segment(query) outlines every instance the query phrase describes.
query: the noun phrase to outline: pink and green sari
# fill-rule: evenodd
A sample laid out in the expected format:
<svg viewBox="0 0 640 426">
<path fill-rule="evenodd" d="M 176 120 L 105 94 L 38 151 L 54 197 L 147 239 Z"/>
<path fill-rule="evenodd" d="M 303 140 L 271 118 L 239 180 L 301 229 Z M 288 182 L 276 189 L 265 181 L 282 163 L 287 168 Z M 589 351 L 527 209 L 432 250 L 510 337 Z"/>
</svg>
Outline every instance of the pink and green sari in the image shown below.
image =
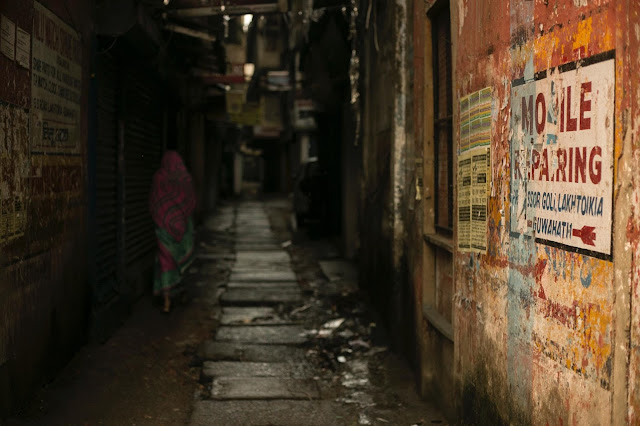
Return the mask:
<svg viewBox="0 0 640 426">
<path fill-rule="evenodd" d="M 194 244 L 192 215 L 196 204 L 196 200 L 191 177 L 178 153 L 174 151 L 167 151 L 162 158 L 161 167 L 154 175 L 150 201 L 150 211 L 155 224 L 158 249 L 156 260 L 153 291 L 155 295 L 172 294 L 178 290 L 183 274 L 193 261 L 193 254 Z"/>
</svg>

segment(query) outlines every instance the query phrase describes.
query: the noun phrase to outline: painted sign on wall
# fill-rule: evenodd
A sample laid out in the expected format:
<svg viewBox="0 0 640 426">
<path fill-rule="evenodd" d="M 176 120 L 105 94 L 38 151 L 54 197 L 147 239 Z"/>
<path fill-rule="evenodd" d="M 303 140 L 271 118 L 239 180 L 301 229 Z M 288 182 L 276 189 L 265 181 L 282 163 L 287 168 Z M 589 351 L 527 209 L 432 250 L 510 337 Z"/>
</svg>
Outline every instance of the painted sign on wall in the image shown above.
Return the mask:
<svg viewBox="0 0 640 426">
<path fill-rule="evenodd" d="M 511 88 L 511 232 L 535 237 L 536 241 L 605 258 L 611 255 L 613 166 L 614 96 L 615 70 L 612 52 L 578 64 L 573 63 L 536 74 L 536 78 L 530 81 L 515 81 Z"/>
<path fill-rule="evenodd" d="M 33 153 L 79 153 L 80 145 L 80 136 L 79 132 L 81 96 L 81 61 L 82 55 L 80 38 L 74 30 L 41 4 L 34 2 L 34 21 L 32 51 L 32 141 L 31 148 Z"/>
</svg>

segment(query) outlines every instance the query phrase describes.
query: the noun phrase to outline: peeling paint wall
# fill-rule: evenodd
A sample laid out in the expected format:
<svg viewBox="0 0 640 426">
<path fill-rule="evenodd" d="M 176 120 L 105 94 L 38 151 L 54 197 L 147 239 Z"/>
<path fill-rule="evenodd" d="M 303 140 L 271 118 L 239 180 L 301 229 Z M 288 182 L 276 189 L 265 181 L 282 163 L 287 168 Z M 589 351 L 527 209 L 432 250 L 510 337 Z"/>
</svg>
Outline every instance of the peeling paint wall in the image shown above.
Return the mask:
<svg viewBox="0 0 640 426">
<path fill-rule="evenodd" d="M 617 205 L 615 219 L 619 234 L 616 246 L 620 253 L 616 258 L 616 267 L 614 271 L 615 288 L 621 287 L 620 297 L 625 297 L 624 304 L 628 303 L 632 306 L 628 318 L 630 331 L 625 324 L 619 328 L 621 333 L 630 337 L 628 382 L 627 415 L 627 419 L 630 424 L 637 424 L 640 420 L 640 182 L 638 172 L 640 165 L 639 145 L 640 129 L 640 80 L 637 76 L 640 65 L 640 3 L 631 1 L 624 12 L 629 15 L 627 27 L 619 29 L 620 35 L 628 43 L 626 54 L 623 58 L 623 68 L 620 73 L 620 78 L 626 78 L 626 83 L 620 90 L 620 108 L 627 112 L 623 117 L 624 122 L 620 129 L 621 133 L 617 148 L 619 160 L 616 164 L 620 181 L 625 183 L 617 186 Z M 623 381 L 626 369 L 618 374 Z M 630 301 L 625 299 L 630 289 Z M 628 279 L 631 286 L 623 285 Z"/>
<path fill-rule="evenodd" d="M 465 422 L 494 421 L 497 416 L 505 422 L 519 424 L 606 424 L 638 419 L 637 374 L 638 310 L 629 308 L 637 298 L 637 229 L 638 184 L 632 171 L 637 165 L 637 152 L 631 132 L 636 121 L 637 85 L 638 35 L 633 31 L 640 19 L 637 5 L 622 1 L 527 0 L 497 1 L 452 0 L 452 31 L 457 32 L 454 104 L 471 92 L 490 86 L 493 94 L 491 145 L 492 176 L 488 205 L 487 254 L 456 253 L 454 306 L 455 366 L 458 411 Z M 596 137 L 578 125 L 573 141 L 598 147 L 605 156 L 603 165 L 613 178 L 608 192 L 585 188 L 587 195 L 600 196 L 613 203 L 612 216 L 594 216 L 599 227 L 594 241 L 580 237 L 576 222 L 563 243 L 549 241 L 535 224 L 542 211 L 526 204 L 518 194 L 536 187 L 535 172 L 518 175 L 518 145 L 529 116 L 525 100 L 548 92 L 552 78 L 561 86 L 574 78 L 583 83 L 595 77 L 601 91 L 589 93 L 584 85 L 574 93 L 573 105 L 579 107 L 576 96 L 584 95 L 584 115 L 593 121 L 604 120 L 597 106 L 611 107 L 613 122 L 600 121 L 604 134 Z M 523 161 L 530 172 L 544 146 L 533 137 Z M 541 116 L 543 105 L 534 101 L 534 116 L 539 133 L 552 134 L 544 123 L 560 124 Z M 551 107 L 573 116 L 559 118 L 563 125 L 578 112 L 566 108 L 570 101 L 565 91 Z M 627 382 L 628 315 L 637 321 L 631 326 L 631 365 Z M 459 141 L 460 114 L 454 107 L 454 140 Z M 611 72 L 600 79 L 597 64 L 605 64 L 611 60 Z M 579 192 L 582 187 L 566 185 L 566 193 Z M 552 209 L 554 217 L 566 217 L 558 207 Z M 549 160 L 550 173 L 557 172 L 558 164 Z M 611 244 L 597 244 L 611 236 Z M 627 414 L 627 386 L 631 389 Z M 524 228 L 514 225 L 524 218 Z M 612 89 L 606 92 L 606 81 L 610 81 Z M 539 180 L 554 181 L 546 175 Z M 513 184 L 521 178 L 521 187 Z M 630 288 L 634 299 L 629 301 Z"/>
<path fill-rule="evenodd" d="M 37 6 L 33 1 L 6 0 L 0 3 L 0 14 L 22 31 L 30 36 L 27 61 L 20 64 L 16 56 L 0 54 L 0 154 L 2 180 L 0 187 L 0 340 L 0 414 L 15 409 L 16 405 L 45 374 L 63 365 L 82 342 L 87 312 L 86 223 L 85 147 L 87 138 L 87 114 L 92 2 L 51 0 L 39 3 L 47 9 L 47 16 L 57 16 L 78 35 L 79 45 L 74 47 L 72 38 L 65 38 L 61 44 L 48 44 L 62 52 L 53 61 L 58 73 L 49 68 L 50 76 L 67 82 L 58 84 L 56 93 L 74 100 L 61 113 L 71 117 L 72 124 L 67 131 L 53 130 L 52 135 L 58 135 L 56 150 L 33 135 L 49 135 L 50 123 L 43 126 L 36 113 L 43 104 L 33 105 L 33 87 L 43 88 L 35 79 L 44 68 L 32 61 L 39 37 L 36 30 Z M 76 64 L 82 68 L 81 77 L 74 83 L 71 70 Z M 77 93 L 61 92 L 61 87 L 76 86 Z M 65 142 L 70 140 L 79 141 L 71 150 Z M 48 34 L 57 24 L 44 25 Z M 79 113 L 71 108 L 74 103 L 78 105 Z M 49 35 L 40 34 L 44 42 Z M 75 63 L 72 51 L 77 52 Z"/>
</svg>

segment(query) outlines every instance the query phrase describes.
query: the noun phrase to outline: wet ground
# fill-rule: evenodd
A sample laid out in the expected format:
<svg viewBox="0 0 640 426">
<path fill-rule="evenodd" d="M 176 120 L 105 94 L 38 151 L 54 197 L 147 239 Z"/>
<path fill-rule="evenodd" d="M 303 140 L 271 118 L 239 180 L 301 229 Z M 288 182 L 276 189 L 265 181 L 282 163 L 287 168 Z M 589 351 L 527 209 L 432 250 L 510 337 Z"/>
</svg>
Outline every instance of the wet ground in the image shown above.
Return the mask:
<svg viewBox="0 0 640 426">
<path fill-rule="evenodd" d="M 175 307 L 169 315 L 163 315 L 147 296 L 136 305 L 131 317 L 106 344 L 85 346 L 55 381 L 43 388 L 19 416 L 8 424 L 99 424 L 286 425 L 341 425 L 374 424 L 413 425 L 444 424 L 444 419 L 433 405 L 419 399 L 412 373 L 401 358 L 391 353 L 386 344 L 385 332 L 357 286 L 356 267 L 339 258 L 337 250 L 325 239 L 309 238 L 304 231 L 291 232 L 289 203 L 286 199 L 248 201 L 223 207 L 206 221 L 198 233 L 198 260 L 185 279 L 192 297 L 188 304 Z"/>
</svg>

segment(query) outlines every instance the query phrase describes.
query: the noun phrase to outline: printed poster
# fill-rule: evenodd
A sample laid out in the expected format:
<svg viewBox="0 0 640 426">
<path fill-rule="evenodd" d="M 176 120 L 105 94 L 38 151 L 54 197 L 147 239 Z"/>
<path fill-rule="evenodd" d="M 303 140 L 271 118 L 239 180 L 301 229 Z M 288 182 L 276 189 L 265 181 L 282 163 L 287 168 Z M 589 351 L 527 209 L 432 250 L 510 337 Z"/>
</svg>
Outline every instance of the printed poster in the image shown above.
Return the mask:
<svg viewBox="0 0 640 426">
<path fill-rule="evenodd" d="M 487 146 L 473 151 L 471 153 L 471 250 L 480 253 L 486 253 L 487 247 L 487 215 L 489 184 L 491 177 L 490 150 Z"/>
<path fill-rule="evenodd" d="M 478 147 L 490 145 L 491 129 L 492 91 L 490 86 L 479 91 L 469 94 L 460 100 L 460 152 L 464 152 Z"/>
<path fill-rule="evenodd" d="M 486 253 L 488 224 L 487 219 L 488 197 L 491 178 L 490 152 L 491 130 L 492 89 L 488 87 L 465 96 L 460 101 L 460 154 L 458 160 L 458 247 L 459 251 Z"/>
<path fill-rule="evenodd" d="M 471 156 L 468 151 L 459 155 L 458 164 L 458 226 L 457 230 L 458 248 L 461 251 L 470 251 L 471 247 L 471 207 L 472 179 Z"/>
</svg>

